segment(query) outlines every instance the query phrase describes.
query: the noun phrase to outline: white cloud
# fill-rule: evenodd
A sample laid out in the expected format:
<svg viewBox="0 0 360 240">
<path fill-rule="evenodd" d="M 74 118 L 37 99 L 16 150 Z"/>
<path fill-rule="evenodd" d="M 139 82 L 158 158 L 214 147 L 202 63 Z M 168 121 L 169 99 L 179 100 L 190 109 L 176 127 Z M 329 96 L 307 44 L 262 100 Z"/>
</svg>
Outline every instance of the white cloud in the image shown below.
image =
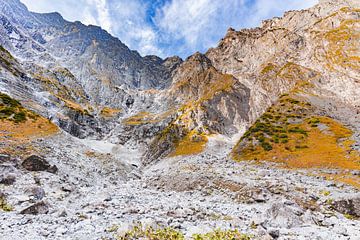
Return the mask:
<svg viewBox="0 0 360 240">
<path fill-rule="evenodd" d="M 144 4 L 141 0 L 133 0 L 129 1 L 123 0 L 110 0 L 108 4 L 111 4 L 112 8 L 111 14 L 112 24 L 112 30 L 120 39 L 122 41 L 130 47 L 130 48 L 138 50 L 142 55 L 147 55 L 154 54 L 162 56 L 162 50 L 158 46 L 158 37 L 157 33 L 154 28 L 147 20 L 147 13 L 148 5 Z"/>
<path fill-rule="evenodd" d="M 203 50 L 205 46 L 214 45 L 225 32 L 228 27 L 230 26 L 231 20 L 237 19 L 237 13 L 241 12 L 244 4 L 242 0 L 228 0 L 225 2 L 221 0 L 200 0 L 196 1 L 188 0 L 173 0 L 167 4 L 161 9 L 159 9 L 155 17 L 155 21 L 161 32 L 165 35 L 165 39 L 170 41 L 183 39 L 185 47 L 183 45 L 184 52 L 200 50 Z M 233 17 L 235 19 L 229 19 Z"/>
<path fill-rule="evenodd" d="M 110 18 L 108 5 L 107 7 L 107 1 L 105 0 L 86 0 L 87 4 L 91 6 L 95 7 L 97 14 L 97 19 L 98 25 L 99 25 L 104 29 L 110 32 L 112 32 L 112 21 Z"/>
<path fill-rule="evenodd" d="M 188 44 L 195 45 L 197 42 L 202 29 L 206 28 L 211 18 L 214 14 L 217 8 L 216 4 L 212 4 L 212 0 L 199 0 L 195 2 L 191 0 L 185 0 L 179 1 L 175 0 L 175 1 L 165 5 L 158 13 L 155 19 L 157 24 L 163 32 L 168 32 L 177 38 L 185 38 Z"/>
</svg>

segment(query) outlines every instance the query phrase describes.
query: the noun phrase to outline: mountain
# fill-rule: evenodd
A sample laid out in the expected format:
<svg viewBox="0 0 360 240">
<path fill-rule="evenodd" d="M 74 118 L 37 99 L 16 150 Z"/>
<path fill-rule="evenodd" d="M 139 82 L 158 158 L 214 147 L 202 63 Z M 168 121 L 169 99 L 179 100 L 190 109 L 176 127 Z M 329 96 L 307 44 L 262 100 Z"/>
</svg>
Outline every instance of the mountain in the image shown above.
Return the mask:
<svg viewBox="0 0 360 240">
<path fill-rule="evenodd" d="M 360 47 L 360 3 L 354 0 L 321 0 L 314 7 L 304 10 L 286 12 L 283 17 L 264 21 L 258 28 L 237 30 L 231 28 L 217 46 L 204 53 L 195 53 L 184 60 L 176 56 L 163 59 L 156 56 L 142 56 L 99 27 L 64 20 L 59 13 L 42 14 L 31 12 L 18 0 L 0 0 L 0 211 L 0 234 L 6 239 L 86 239 L 140 239 L 145 234 L 180 239 L 183 233 L 189 240 L 193 234 L 211 232 L 194 239 L 213 239 L 215 235 L 223 239 L 356 239 L 360 238 L 359 218 L 360 200 L 360 77 L 359 73 Z"/>
</svg>

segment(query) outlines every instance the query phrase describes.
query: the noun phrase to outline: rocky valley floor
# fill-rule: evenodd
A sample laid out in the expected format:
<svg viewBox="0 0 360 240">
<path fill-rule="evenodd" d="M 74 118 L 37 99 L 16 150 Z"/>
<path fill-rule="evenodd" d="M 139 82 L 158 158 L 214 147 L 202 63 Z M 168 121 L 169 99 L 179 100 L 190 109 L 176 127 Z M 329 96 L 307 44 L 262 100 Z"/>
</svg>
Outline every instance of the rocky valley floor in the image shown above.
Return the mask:
<svg viewBox="0 0 360 240">
<path fill-rule="evenodd" d="M 116 239 L 139 223 L 145 226 L 162 227 L 171 227 L 182 232 L 190 239 L 194 233 L 205 233 L 217 229 L 237 229 L 255 239 L 360 239 L 359 208 L 360 194 L 358 189 L 340 182 L 327 180 L 326 175 L 336 174 L 336 170 L 303 170 L 285 169 L 270 163 L 236 162 L 227 157 L 233 144 L 229 139 L 218 137 L 211 138 L 204 153 L 193 156 L 168 158 L 146 168 L 141 168 L 136 153 L 131 157 L 121 154 L 122 150 L 103 142 L 91 142 L 91 148 L 88 143 L 63 133 L 51 137 L 39 139 L 29 144 L 13 147 L 13 151 L 32 151 L 44 156 L 51 165 L 56 165 L 58 171 L 27 171 L 21 159 L 1 155 L 1 183 L 2 208 L 8 208 L 0 212 L 0 239 Z M 358 177 L 360 171 L 351 171 L 351 175 Z"/>
</svg>

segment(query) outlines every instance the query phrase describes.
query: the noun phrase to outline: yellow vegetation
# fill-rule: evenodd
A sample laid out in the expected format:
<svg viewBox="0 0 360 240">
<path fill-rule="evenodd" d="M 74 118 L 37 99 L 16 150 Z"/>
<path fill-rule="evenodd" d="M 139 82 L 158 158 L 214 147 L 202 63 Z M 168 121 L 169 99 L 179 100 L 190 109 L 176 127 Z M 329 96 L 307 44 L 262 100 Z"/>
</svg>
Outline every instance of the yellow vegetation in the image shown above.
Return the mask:
<svg viewBox="0 0 360 240">
<path fill-rule="evenodd" d="M 112 118 L 116 116 L 117 114 L 121 112 L 121 109 L 110 108 L 108 107 L 104 107 L 101 111 L 100 113 L 102 117 L 108 118 Z"/>
<path fill-rule="evenodd" d="M 348 185 L 352 185 L 352 186 L 357 188 L 360 189 L 360 177 L 352 175 L 351 173 L 342 171 L 344 172 L 333 174 L 322 174 L 327 180 L 331 180 L 341 182 Z"/>
<path fill-rule="evenodd" d="M 89 112 L 89 111 L 79 104 L 73 101 L 65 99 L 59 96 L 57 96 L 59 99 L 65 103 L 65 106 L 75 111 L 79 112 L 83 114 L 87 114 L 88 116 Z"/>
<path fill-rule="evenodd" d="M 144 112 L 140 112 L 123 120 L 122 123 L 126 125 L 130 125 L 134 126 L 152 123 L 157 123 L 165 119 L 171 115 L 174 111 L 170 110 L 160 114 L 156 114 L 148 112 L 142 111 Z"/>
<path fill-rule="evenodd" d="M 20 102 L 3 93 L 0 93 L 0 138 L 4 145 L 0 152 L 7 152 L 16 153 L 14 155 L 20 155 L 26 152 L 25 150 L 26 144 L 35 138 L 49 136 L 58 132 L 58 127 L 47 119 L 46 119 L 23 107 Z M 23 146 L 22 151 L 19 152 L 16 148 L 20 144 Z"/>
<path fill-rule="evenodd" d="M 204 102 L 205 101 L 210 100 L 218 93 L 224 91 L 230 91 L 235 81 L 233 76 L 228 74 L 225 74 L 221 76 L 221 78 L 214 81 L 210 83 L 210 85 L 205 88 L 202 95 L 199 100 L 200 102 Z"/>
<path fill-rule="evenodd" d="M 277 69 L 278 67 L 277 65 L 272 63 L 268 63 L 261 71 L 261 74 L 264 75 L 268 73 Z"/>
<path fill-rule="evenodd" d="M 188 99 L 188 102 L 193 104 L 198 105 L 206 101 L 210 100 L 218 93 L 224 91 L 230 91 L 232 87 L 235 82 L 234 76 L 227 74 L 222 74 L 218 73 L 215 69 L 211 68 L 211 69 L 194 77 L 191 76 L 180 81 L 176 84 L 174 89 L 172 90 L 178 93 L 181 92 L 186 94 L 185 99 Z"/>
<path fill-rule="evenodd" d="M 205 134 L 198 133 L 198 132 L 194 130 L 189 133 L 183 138 L 175 144 L 175 148 L 173 152 L 170 155 L 170 157 L 182 155 L 192 155 L 201 153 L 204 149 L 208 140 Z"/>
<path fill-rule="evenodd" d="M 58 132 L 58 127 L 54 124 L 49 121 L 49 120 L 42 117 L 39 117 L 35 120 L 28 119 L 26 122 L 20 123 L 16 123 L 6 120 L 0 121 L 0 138 L 6 138 L 10 140 L 14 140 L 18 141 L 27 140 L 34 138 L 43 137 L 49 136 Z"/>
<path fill-rule="evenodd" d="M 345 68 L 349 67 L 355 70 L 360 70 L 360 58 L 359 54 L 360 44 L 360 20 L 356 19 L 346 19 L 341 22 L 340 26 L 330 31 L 325 34 L 325 38 L 328 43 L 327 47 L 326 58 L 333 64 Z M 328 67 L 332 69 L 329 65 Z"/>
</svg>

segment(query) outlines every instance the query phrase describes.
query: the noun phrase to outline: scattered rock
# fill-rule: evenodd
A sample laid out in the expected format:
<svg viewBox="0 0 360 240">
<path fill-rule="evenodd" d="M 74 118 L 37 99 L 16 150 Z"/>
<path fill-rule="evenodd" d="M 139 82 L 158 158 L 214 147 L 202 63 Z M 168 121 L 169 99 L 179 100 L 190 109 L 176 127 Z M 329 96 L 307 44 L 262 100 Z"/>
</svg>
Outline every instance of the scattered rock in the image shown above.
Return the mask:
<svg viewBox="0 0 360 240">
<path fill-rule="evenodd" d="M 274 239 L 275 239 L 279 238 L 280 234 L 279 230 L 273 229 L 272 229 L 268 231 L 268 234 Z"/>
<path fill-rule="evenodd" d="M 52 173 L 56 173 L 58 170 L 56 166 L 55 165 L 51 166 L 44 158 L 34 155 L 32 155 L 24 160 L 22 163 L 22 165 L 26 170 L 31 171 L 46 171 Z"/>
<path fill-rule="evenodd" d="M 15 184 L 13 183 L 17 180 L 16 179 L 15 175 L 9 174 L 10 175 L 6 175 L 2 177 L 0 177 L 0 184 L 9 185 Z"/>
<path fill-rule="evenodd" d="M 248 204 L 256 202 L 261 203 L 266 202 L 269 198 L 270 192 L 266 189 L 261 188 L 257 188 L 253 187 L 255 188 L 245 188 L 240 191 L 236 194 L 236 200 L 242 203 L 246 203 Z"/>
<path fill-rule="evenodd" d="M 47 214 L 49 212 L 49 208 L 48 204 L 42 201 L 41 201 L 21 211 L 20 214 L 27 214 L 34 215 L 43 214 Z"/>
<path fill-rule="evenodd" d="M 68 215 L 65 209 L 62 209 L 60 212 L 59 217 L 66 217 Z"/>
<path fill-rule="evenodd" d="M 43 188 L 39 187 L 33 187 L 27 190 L 29 191 L 26 191 L 37 200 L 40 200 L 44 198 L 45 196 L 45 192 Z"/>
<path fill-rule="evenodd" d="M 11 159 L 9 155 L 4 154 L 0 154 L 0 163 L 9 162 Z"/>
<path fill-rule="evenodd" d="M 263 217 L 264 221 L 261 225 L 267 228 L 270 227 L 279 228 L 290 228 L 301 225 L 303 222 L 302 216 L 305 212 L 299 207 L 295 204 L 290 206 L 285 204 L 281 202 L 277 202 L 272 204 L 270 208 L 266 211 Z"/>
</svg>

